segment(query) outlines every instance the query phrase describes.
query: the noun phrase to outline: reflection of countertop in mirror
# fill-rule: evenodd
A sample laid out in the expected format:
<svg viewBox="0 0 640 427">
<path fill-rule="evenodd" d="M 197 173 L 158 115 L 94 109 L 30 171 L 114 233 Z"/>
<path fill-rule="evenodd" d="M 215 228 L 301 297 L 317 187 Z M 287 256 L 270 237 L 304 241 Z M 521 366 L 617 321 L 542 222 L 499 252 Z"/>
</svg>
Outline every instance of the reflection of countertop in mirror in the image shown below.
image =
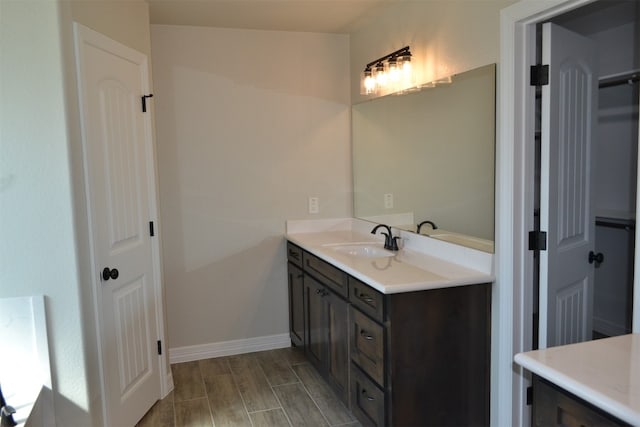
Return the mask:
<svg viewBox="0 0 640 427">
<path fill-rule="evenodd" d="M 471 236 L 440 229 L 430 230 L 423 234 L 435 239 L 446 241 L 448 242 L 465 246 L 482 251 L 492 253 L 494 252 L 494 243 L 493 241 Z"/>
<path fill-rule="evenodd" d="M 371 223 L 355 219 L 347 219 L 343 221 L 288 221 L 287 226 L 287 239 L 369 285 L 381 292 L 387 294 L 493 282 L 495 277 L 490 273 L 491 255 L 453 245 L 451 258 L 446 258 L 446 250 L 437 252 L 437 256 L 420 246 L 420 241 L 432 240 L 425 237 L 393 229 L 395 234 L 400 234 L 405 241 L 404 247 L 391 257 L 362 257 L 352 256 L 335 250 L 336 246 L 342 244 L 369 242 L 381 246 L 383 235 L 370 235 Z M 485 268 L 480 267 L 486 258 Z M 455 251 L 464 249 L 464 253 Z M 443 245 L 448 243 L 436 242 Z"/>
<path fill-rule="evenodd" d="M 530 371 L 625 422 L 635 425 L 640 425 L 640 333 L 621 336 L 574 344 L 517 354 L 514 361 Z"/>
</svg>

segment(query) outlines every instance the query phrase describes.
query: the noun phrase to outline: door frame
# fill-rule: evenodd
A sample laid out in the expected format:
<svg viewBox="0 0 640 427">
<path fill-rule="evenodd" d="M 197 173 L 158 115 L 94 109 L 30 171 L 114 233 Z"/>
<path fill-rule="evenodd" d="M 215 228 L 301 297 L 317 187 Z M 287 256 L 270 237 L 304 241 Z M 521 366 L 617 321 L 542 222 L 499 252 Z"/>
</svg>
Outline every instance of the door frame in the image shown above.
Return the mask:
<svg viewBox="0 0 640 427">
<path fill-rule="evenodd" d="M 497 277 L 493 294 L 492 338 L 491 426 L 509 425 L 528 426 L 530 422 L 530 407 L 526 407 L 526 388 L 529 384 L 528 374 L 512 361 L 514 354 L 532 349 L 533 256 L 527 247 L 528 230 L 534 230 L 533 211 L 534 182 L 535 88 L 529 85 L 529 67 L 536 63 L 536 24 L 593 2 L 595 0 L 551 0 L 543 1 L 523 0 L 500 11 L 500 61 L 498 69 L 497 106 L 496 191 L 496 248 L 494 269 Z M 640 333 L 640 273 L 634 275 L 633 332 Z M 640 272 L 640 251 L 636 249 L 635 258 L 636 272 Z M 636 229 L 636 248 L 640 247 L 640 230 Z M 636 216 L 640 218 L 640 203 L 636 203 Z"/>
<path fill-rule="evenodd" d="M 151 238 L 152 267 L 155 280 L 153 284 L 157 339 L 162 342 L 162 355 L 158 355 L 159 363 L 160 390 L 158 390 L 158 398 L 164 398 L 174 387 L 168 357 L 168 345 L 166 339 L 161 252 L 160 229 L 158 217 L 158 188 L 156 172 L 157 168 L 152 118 L 153 111 L 152 106 L 148 114 L 144 114 L 144 156 L 148 166 L 146 170 L 148 185 L 149 220 L 155 223 L 155 238 Z M 105 403 L 106 390 L 105 383 L 103 334 L 102 329 L 103 321 L 99 290 L 102 285 L 95 252 L 94 227 L 92 218 L 91 193 L 89 172 L 86 168 L 88 164 L 86 145 L 86 131 L 84 127 L 84 112 L 81 98 L 79 98 L 79 109 L 81 128 L 82 160 L 85 186 L 87 216 L 89 229 L 89 253 L 93 307 L 95 314 L 95 328 L 99 365 L 99 370 L 102 419 L 106 426 L 109 419 L 108 409 Z M 149 74 L 149 63 L 147 55 L 126 46 L 84 25 L 74 22 L 73 29 L 75 49 L 77 84 L 81 85 L 81 71 L 80 67 L 81 47 L 82 43 L 91 43 L 117 55 L 129 58 L 135 58 L 142 68 L 141 76 L 144 93 L 151 93 Z M 79 87 L 78 94 L 83 93 Z"/>
</svg>

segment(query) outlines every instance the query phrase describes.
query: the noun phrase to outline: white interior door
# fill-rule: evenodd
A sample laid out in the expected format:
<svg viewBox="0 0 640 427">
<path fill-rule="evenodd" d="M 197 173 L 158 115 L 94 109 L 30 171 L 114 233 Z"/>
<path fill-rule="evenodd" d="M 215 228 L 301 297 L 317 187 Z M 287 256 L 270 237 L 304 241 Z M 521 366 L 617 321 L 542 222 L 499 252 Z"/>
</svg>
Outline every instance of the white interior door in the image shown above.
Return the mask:
<svg viewBox="0 0 640 427">
<path fill-rule="evenodd" d="M 98 323 L 102 361 L 103 390 L 105 395 L 105 424 L 113 426 L 133 426 L 160 396 L 160 364 L 157 348 L 158 337 L 155 299 L 156 285 L 154 276 L 153 253 L 150 232 L 150 196 L 154 188 L 147 150 L 151 141 L 145 121 L 149 119 L 141 112 L 141 96 L 147 93 L 147 57 L 83 26 L 77 26 L 76 38 L 82 120 L 85 173 L 92 239 L 93 258 L 96 272 Z"/>
<path fill-rule="evenodd" d="M 547 251 L 541 251 L 540 262 L 540 329 L 539 344 L 541 348 L 589 340 L 592 332 L 594 265 L 589 262 L 589 253 L 594 250 L 595 224 L 591 186 L 593 140 L 597 121 L 597 74 L 595 70 L 595 44 L 590 40 L 551 23 L 545 23 L 543 27 L 543 64 L 549 64 L 549 84 L 542 87 L 541 204 L 541 229 L 547 232 Z"/>
</svg>

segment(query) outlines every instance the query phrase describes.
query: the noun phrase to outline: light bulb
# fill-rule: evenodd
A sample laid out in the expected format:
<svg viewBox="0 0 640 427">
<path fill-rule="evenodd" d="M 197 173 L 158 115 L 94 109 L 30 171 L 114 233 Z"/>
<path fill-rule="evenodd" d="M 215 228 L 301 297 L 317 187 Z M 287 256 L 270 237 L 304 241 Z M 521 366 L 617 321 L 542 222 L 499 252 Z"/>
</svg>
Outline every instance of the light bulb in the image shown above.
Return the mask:
<svg viewBox="0 0 640 427">
<path fill-rule="evenodd" d="M 388 80 L 388 76 L 385 69 L 384 63 L 380 62 L 376 64 L 375 71 L 375 79 L 376 83 L 379 87 L 383 87 L 386 86 Z"/>
<path fill-rule="evenodd" d="M 411 74 L 411 53 L 407 52 L 401 56 L 400 61 L 402 72 L 404 76 Z"/>
<path fill-rule="evenodd" d="M 375 92 L 376 88 L 376 82 L 369 67 L 368 67 L 363 71 L 362 81 L 361 94 L 368 95 Z"/>
<path fill-rule="evenodd" d="M 403 63 L 402 70 L 402 74 L 406 76 L 410 76 L 412 72 L 412 65 L 410 61 L 406 61 Z"/>
<path fill-rule="evenodd" d="M 413 83 L 412 69 L 411 58 L 411 53 L 407 51 L 407 52 L 403 53 L 400 58 L 401 78 L 402 82 L 402 86 L 406 88 L 410 87 Z"/>
<path fill-rule="evenodd" d="M 392 82 L 396 82 L 400 80 L 400 69 L 399 69 L 397 60 L 395 57 L 388 60 L 388 72 L 389 80 Z"/>
</svg>

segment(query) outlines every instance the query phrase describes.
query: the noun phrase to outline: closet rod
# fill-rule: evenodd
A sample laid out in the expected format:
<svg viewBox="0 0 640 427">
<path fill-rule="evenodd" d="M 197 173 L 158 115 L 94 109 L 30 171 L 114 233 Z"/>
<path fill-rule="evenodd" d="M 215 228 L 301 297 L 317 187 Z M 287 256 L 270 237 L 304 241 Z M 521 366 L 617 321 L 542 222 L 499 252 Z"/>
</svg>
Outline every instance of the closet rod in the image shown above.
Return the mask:
<svg viewBox="0 0 640 427">
<path fill-rule="evenodd" d="M 629 231 L 635 230 L 635 221 L 631 220 L 623 222 L 610 221 L 604 220 L 596 220 L 596 226 L 600 226 L 610 228 L 623 229 Z"/>
<path fill-rule="evenodd" d="M 599 83 L 599 88 L 603 88 L 617 86 L 625 84 L 630 84 L 637 83 L 640 79 L 640 73 L 634 72 L 635 73 L 630 73 L 626 75 L 618 76 L 610 78 L 601 79 Z"/>
</svg>

